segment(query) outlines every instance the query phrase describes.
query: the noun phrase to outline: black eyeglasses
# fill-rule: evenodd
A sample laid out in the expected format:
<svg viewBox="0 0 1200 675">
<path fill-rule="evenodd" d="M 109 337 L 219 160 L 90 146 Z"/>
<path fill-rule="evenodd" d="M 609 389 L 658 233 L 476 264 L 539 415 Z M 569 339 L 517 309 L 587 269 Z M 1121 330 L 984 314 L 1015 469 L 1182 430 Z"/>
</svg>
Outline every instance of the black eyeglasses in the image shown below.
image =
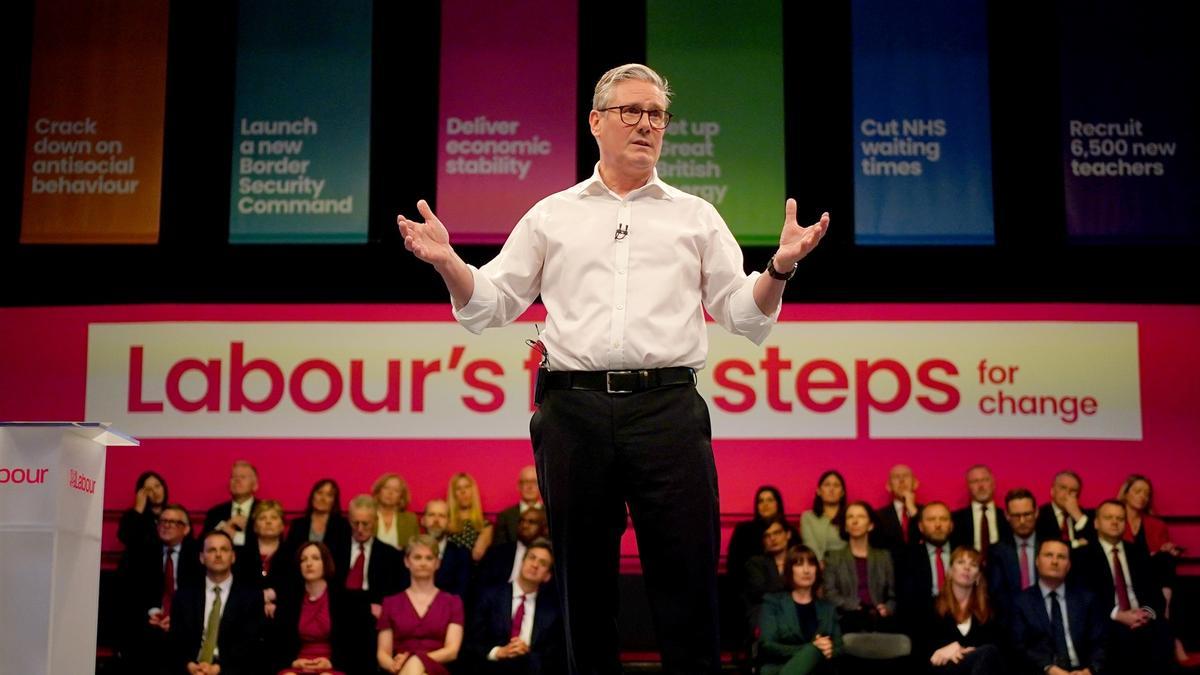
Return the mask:
<svg viewBox="0 0 1200 675">
<path fill-rule="evenodd" d="M 627 126 L 634 126 L 640 123 L 643 114 L 648 118 L 650 126 L 654 129 L 661 130 L 667 128 L 673 116 L 669 111 L 655 109 L 647 110 L 635 105 L 624 105 L 604 108 L 598 111 L 605 112 L 619 109 L 621 122 Z"/>
</svg>

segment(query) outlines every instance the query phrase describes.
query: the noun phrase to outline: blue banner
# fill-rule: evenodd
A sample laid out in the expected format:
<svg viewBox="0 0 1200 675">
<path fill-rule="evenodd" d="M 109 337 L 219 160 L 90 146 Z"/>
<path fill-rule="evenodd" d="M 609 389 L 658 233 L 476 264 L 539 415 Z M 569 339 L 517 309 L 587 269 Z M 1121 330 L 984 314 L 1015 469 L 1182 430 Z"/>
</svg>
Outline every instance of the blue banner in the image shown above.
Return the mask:
<svg viewBox="0 0 1200 675">
<path fill-rule="evenodd" d="M 871 245 L 994 244 L 986 8 L 986 0 L 852 0 L 855 223 L 856 243 Z"/>
<path fill-rule="evenodd" d="M 335 3 L 318 0 L 244 0 L 239 3 L 232 178 L 230 205 L 230 241 L 236 243 L 360 243 L 367 242 L 371 81 L 372 8 L 371 0 L 345 0 Z"/>
</svg>

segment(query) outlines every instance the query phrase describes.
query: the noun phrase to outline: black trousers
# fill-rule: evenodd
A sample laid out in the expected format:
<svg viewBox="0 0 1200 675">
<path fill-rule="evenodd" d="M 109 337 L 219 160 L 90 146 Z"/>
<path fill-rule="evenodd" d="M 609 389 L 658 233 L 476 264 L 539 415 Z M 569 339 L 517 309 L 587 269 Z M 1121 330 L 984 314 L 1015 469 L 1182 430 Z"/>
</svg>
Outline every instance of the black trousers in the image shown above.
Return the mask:
<svg viewBox="0 0 1200 675">
<path fill-rule="evenodd" d="M 711 445 L 711 426 L 706 403 L 693 386 L 675 386 L 628 394 L 550 389 L 531 421 L 531 437 L 556 560 L 554 574 L 564 609 L 570 672 L 574 675 L 607 675 L 620 673 L 617 610 L 620 541 L 626 525 L 626 506 L 634 525 L 655 628 L 666 673 L 701 675 L 719 670 L 719 633 L 716 578 L 719 543 L 719 513 L 717 480 Z"/>
</svg>

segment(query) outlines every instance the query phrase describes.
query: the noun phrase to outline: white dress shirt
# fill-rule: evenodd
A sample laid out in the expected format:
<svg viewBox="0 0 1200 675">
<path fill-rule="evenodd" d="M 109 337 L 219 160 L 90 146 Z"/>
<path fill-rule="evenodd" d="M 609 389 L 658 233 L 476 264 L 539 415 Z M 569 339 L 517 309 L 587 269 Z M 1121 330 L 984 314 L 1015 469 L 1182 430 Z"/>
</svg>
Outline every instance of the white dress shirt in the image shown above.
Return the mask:
<svg viewBox="0 0 1200 675">
<path fill-rule="evenodd" d="M 218 617 L 222 617 L 229 601 L 229 595 L 232 584 L 233 577 L 230 573 L 222 583 L 215 583 L 209 578 L 205 576 L 205 591 L 204 624 L 202 630 L 202 635 L 207 634 L 209 616 L 212 610 L 214 601 L 214 588 L 220 587 L 221 604 L 219 610 Z M 214 657 L 219 656 L 219 646 L 214 649 Z"/>
<path fill-rule="evenodd" d="M 524 543 L 519 540 L 516 543 L 516 550 L 508 582 L 515 584 L 521 569 L 527 548 Z"/>
<path fill-rule="evenodd" d="M 744 274 L 741 249 L 712 204 L 665 184 L 654 171 L 649 183 L 620 198 L 602 182 L 597 167 L 590 179 L 540 200 L 515 226 L 499 254 L 480 269 L 472 268 L 475 290 L 468 304 L 453 312 L 458 322 L 474 333 L 513 322 L 540 294 L 547 310 L 546 327 L 540 337 L 548 353 L 550 370 L 601 370 L 682 366 L 703 368 L 708 346 L 703 308 L 722 326 L 761 345 L 779 315 L 764 316 L 753 299 L 753 286 L 760 273 Z M 615 240 L 617 226 L 628 227 L 628 235 Z"/>
<path fill-rule="evenodd" d="M 525 594 L 518 584 L 512 583 L 513 592 L 510 613 L 510 617 L 514 616 L 524 594 L 525 611 L 522 621 L 519 637 L 526 645 L 532 646 L 532 634 L 536 609 L 537 591 Z M 490 662 L 499 660 L 497 656 L 500 645 L 491 649 L 487 657 Z"/>
<path fill-rule="evenodd" d="M 162 544 L 162 568 L 165 573 L 167 558 L 169 555 L 172 561 L 173 577 L 173 590 L 178 590 L 179 562 L 179 556 L 182 546 L 182 542 L 174 545 Z"/>
<path fill-rule="evenodd" d="M 1014 544 L 1018 568 L 1021 564 L 1021 552 L 1023 544 L 1026 548 L 1027 568 L 1031 585 L 1037 582 L 1038 576 L 1036 569 L 1037 546 L 1036 541 L 1036 535 L 1032 534 L 1026 539 L 1014 534 Z M 1018 584 L 1021 578 L 1018 575 Z"/>
<path fill-rule="evenodd" d="M 1051 506 L 1056 518 L 1060 530 L 1065 519 L 1068 523 L 1068 530 L 1070 535 L 1072 548 L 1078 548 L 1081 544 L 1077 532 L 1086 527 L 1089 521 L 1085 512 L 1078 520 L 1071 520 L 1069 514 L 1052 502 Z"/>
<path fill-rule="evenodd" d="M 981 528 L 979 527 L 981 512 L 984 505 L 976 501 L 972 500 L 971 504 L 972 514 L 972 520 L 974 532 L 974 547 L 977 551 L 982 550 L 981 545 Z M 989 535 L 989 544 L 996 544 L 999 540 L 999 530 L 997 524 L 997 508 L 994 503 L 989 502 L 986 516 L 988 521 Z"/>
<path fill-rule="evenodd" d="M 1125 583 L 1131 608 L 1138 609 L 1140 606 L 1136 596 L 1128 562 L 1122 542 L 1111 544 L 1100 537 L 1099 542 L 1102 547 L 1110 576 L 1113 580 L 1114 588 L 1113 598 L 1114 606 L 1110 616 L 1114 620 L 1119 610 L 1119 600 L 1116 593 L 1116 582 L 1112 563 L 1113 549 L 1117 549 L 1123 573 Z M 1154 615 L 1154 611 L 1147 607 L 1147 611 Z"/>
<path fill-rule="evenodd" d="M 371 557 L 370 556 L 374 540 L 374 537 L 366 542 L 362 542 L 363 553 L 366 557 L 364 561 L 362 591 L 369 590 L 368 574 Z M 360 554 L 359 549 L 360 543 L 352 539 L 351 542 L 351 552 L 348 570 L 353 568 Z"/>
<path fill-rule="evenodd" d="M 938 585 L 937 570 L 935 553 L 938 547 L 930 543 L 926 542 L 927 558 L 931 573 L 931 596 L 937 596 L 940 592 L 940 587 Z M 950 545 L 948 541 L 941 545 L 941 555 L 945 577 L 948 579 L 951 571 L 950 558 Z"/>
</svg>

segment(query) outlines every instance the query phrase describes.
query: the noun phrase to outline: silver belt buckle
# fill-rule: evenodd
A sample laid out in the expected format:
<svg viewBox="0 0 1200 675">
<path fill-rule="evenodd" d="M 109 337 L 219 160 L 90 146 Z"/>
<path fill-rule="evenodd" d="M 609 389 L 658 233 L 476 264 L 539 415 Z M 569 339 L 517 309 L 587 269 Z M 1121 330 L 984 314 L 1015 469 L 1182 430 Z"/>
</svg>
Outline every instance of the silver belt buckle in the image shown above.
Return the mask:
<svg viewBox="0 0 1200 675">
<path fill-rule="evenodd" d="M 628 370 L 621 371 L 606 371 L 606 392 L 610 394 L 620 394 L 633 393 L 634 389 L 614 389 L 612 378 L 613 375 L 632 375 L 634 371 Z"/>
</svg>

